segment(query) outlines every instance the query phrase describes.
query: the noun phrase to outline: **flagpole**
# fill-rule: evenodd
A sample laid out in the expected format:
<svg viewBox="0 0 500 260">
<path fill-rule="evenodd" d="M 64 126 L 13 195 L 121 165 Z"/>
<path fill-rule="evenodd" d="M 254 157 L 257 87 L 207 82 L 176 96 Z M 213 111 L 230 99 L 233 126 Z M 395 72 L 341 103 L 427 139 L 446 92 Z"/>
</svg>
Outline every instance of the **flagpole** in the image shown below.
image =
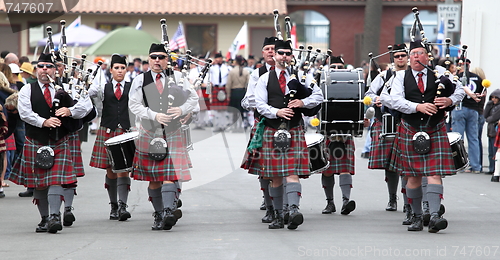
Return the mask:
<svg viewBox="0 0 500 260">
<path fill-rule="evenodd" d="M 249 46 L 248 41 L 249 43 L 248 38 L 249 40 L 248 34 L 249 30 L 247 25 L 247 21 L 245 19 L 244 24 L 244 25 L 247 31 L 245 32 L 247 36 L 247 41 L 245 45 L 244 55 L 244 59 L 247 59 L 249 55 Z"/>
</svg>

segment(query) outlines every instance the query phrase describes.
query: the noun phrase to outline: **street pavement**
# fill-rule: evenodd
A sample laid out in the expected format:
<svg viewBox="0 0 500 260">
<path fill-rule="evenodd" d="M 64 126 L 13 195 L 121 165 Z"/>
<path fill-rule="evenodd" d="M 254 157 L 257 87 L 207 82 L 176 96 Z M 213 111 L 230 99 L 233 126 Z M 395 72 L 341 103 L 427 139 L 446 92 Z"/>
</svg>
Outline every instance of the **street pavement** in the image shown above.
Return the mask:
<svg viewBox="0 0 500 260">
<path fill-rule="evenodd" d="M 17 194 L 25 189 L 8 181 L 11 187 L 5 188 L 6 197 L 0 200 L 0 237 L 0 259 L 230 259 L 464 259 L 500 259 L 499 236 L 500 230 L 500 184 L 490 182 L 491 175 L 462 173 L 444 179 L 445 194 L 443 202 L 446 206 L 445 216 L 449 222 L 448 228 L 436 234 L 428 233 L 426 228 L 421 232 L 408 232 L 401 222 L 403 218 L 401 193 L 396 213 L 385 211 L 388 198 L 383 170 L 367 170 L 368 160 L 360 157 L 365 138 L 356 138 L 356 174 L 353 178 L 351 198 L 357 202 L 357 209 L 347 216 L 336 213 L 329 215 L 320 214 L 326 203 L 321 184 L 321 176 L 317 175 L 301 181 L 303 186 L 300 210 L 304 214 L 305 222 L 296 230 L 270 230 L 261 221 L 264 211 L 259 210 L 262 196 L 257 178 L 239 168 L 248 139 L 248 133 L 214 133 L 208 130 L 191 130 L 194 148 L 190 153 L 193 164 L 192 181 L 183 184 L 182 203 L 183 216 L 170 231 L 151 231 L 153 207 L 148 200 L 147 182 L 133 181 L 128 203 L 132 218 L 124 222 L 108 220 L 110 207 L 104 184 L 104 170 L 92 168 L 88 165 L 95 136 L 90 136 L 90 140 L 82 145 L 86 176 L 79 179 L 77 193 L 73 204 L 76 220 L 72 227 L 66 227 L 56 234 L 34 233 L 40 219 L 36 206 L 31 203 L 32 198 L 20 198 Z M 341 194 L 336 176 L 335 201 L 338 212 L 341 207 Z"/>
</svg>

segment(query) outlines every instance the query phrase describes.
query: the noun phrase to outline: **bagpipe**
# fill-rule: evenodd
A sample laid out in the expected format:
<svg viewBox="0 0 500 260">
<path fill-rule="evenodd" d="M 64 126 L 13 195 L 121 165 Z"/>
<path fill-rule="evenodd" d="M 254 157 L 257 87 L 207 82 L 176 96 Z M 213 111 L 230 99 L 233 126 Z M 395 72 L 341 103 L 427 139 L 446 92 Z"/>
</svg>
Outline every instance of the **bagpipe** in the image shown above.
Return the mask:
<svg viewBox="0 0 500 260">
<path fill-rule="evenodd" d="M 289 93 L 287 96 L 288 101 L 296 99 L 303 99 L 308 97 L 312 94 L 314 86 L 318 83 L 314 78 L 308 87 L 305 83 L 307 75 L 311 71 L 318 56 L 322 52 L 319 48 L 311 57 L 311 54 L 313 47 L 309 45 L 307 50 L 305 50 L 304 46 L 300 46 L 299 49 L 293 49 L 293 51 L 298 51 L 298 58 L 292 57 L 290 64 L 286 64 L 286 68 L 290 74 L 290 79 L 287 85 L 289 89 Z M 274 24 L 278 40 L 284 40 L 283 38 L 279 21 L 279 12 L 276 8 L 273 12 L 274 16 Z M 315 116 L 321 108 L 320 104 L 312 109 L 302 108 L 293 109 L 307 116 Z M 285 19 L 285 27 L 287 40 L 291 45 L 291 29 L 292 27 L 290 17 L 286 16 Z M 299 82 L 298 78 L 299 70 L 302 70 L 303 74 Z M 302 60 L 303 52 L 307 53 L 307 55 L 303 61 Z"/>
</svg>

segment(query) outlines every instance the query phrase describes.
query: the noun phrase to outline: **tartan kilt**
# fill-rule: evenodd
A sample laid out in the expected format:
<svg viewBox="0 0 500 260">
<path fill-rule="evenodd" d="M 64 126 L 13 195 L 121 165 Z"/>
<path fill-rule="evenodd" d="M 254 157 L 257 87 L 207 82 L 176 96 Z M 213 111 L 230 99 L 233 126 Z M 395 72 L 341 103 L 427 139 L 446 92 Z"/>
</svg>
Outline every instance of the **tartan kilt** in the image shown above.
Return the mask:
<svg viewBox="0 0 500 260">
<path fill-rule="evenodd" d="M 330 142 L 329 138 L 325 138 L 327 139 L 326 143 L 326 147 L 329 152 L 327 154 L 328 159 L 330 162 L 330 167 L 323 172 L 324 174 L 328 175 L 335 174 L 339 174 L 345 172 L 347 172 L 354 176 L 355 172 L 355 147 L 354 140 L 352 136 L 348 136 L 344 142 L 345 146 L 345 151 L 341 157 L 337 157 L 328 149 Z"/>
<path fill-rule="evenodd" d="M 369 159 L 368 168 L 371 169 L 386 169 L 388 165 L 388 162 L 390 158 L 392 149 L 393 139 L 388 140 L 385 138 L 381 138 L 380 135 L 382 132 L 382 122 L 377 119 L 375 119 L 373 124 L 371 128 L 371 147 L 369 155 Z"/>
<path fill-rule="evenodd" d="M 48 145 L 54 150 L 54 166 L 50 169 L 44 169 L 36 168 L 35 165 L 36 152 L 40 147 L 44 146 L 39 142 L 29 137 L 27 137 L 24 145 L 23 152 L 14 163 L 9 179 L 13 182 L 19 185 L 23 185 L 29 188 L 44 187 L 54 185 L 71 184 L 77 181 L 77 177 L 74 171 L 74 163 L 71 155 L 69 138 L 68 135 L 56 142 L 50 140 Z"/>
<path fill-rule="evenodd" d="M 139 137 L 136 141 L 136 148 L 131 176 L 136 180 L 159 182 L 164 181 L 187 181 L 191 180 L 188 153 L 183 141 L 180 128 L 175 131 L 175 132 L 168 134 L 166 139 L 168 147 L 168 153 L 166 158 L 161 161 L 157 161 L 150 159 L 148 155 L 149 143 L 154 138 L 152 133 L 141 128 Z"/>
<path fill-rule="evenodd" d="M 89 165 L 92 167 L 103 169 L 111 168 L 112 166 L 107 153 L 106 148 L 104 144 L 107 140 L 111 138 L 125 133 L 125 130 L 121 128 L 116 128 L 115 131 L 110 131 L 110 133 L 106 133 L 106 127 L 100 126 L 98 130 L 96 139 L 94 145 Z"/>
<path fill-rule="evenodd" d="M 454 175 L 457 171 L 452 156 L 452 152 L 446 130 L 443 119 L 434 127 L 429 127 L 421 129 L 430 136 L 431 144 L 430 153 L 422 155 L 414 152 L 412 140 L 414 134 L 418 131 L 403 120 L 402 120 L 397 129 L 397 133 L 392 148 L 389 164 L 389 170 L 396 172 L 403 176 L 423 176 L 446 175 Z"/>
<path fill-rule="evenodd" d="M 258 175 L 259 175 L 260 164 L 259 164 L 258 160 L 255 159 L 251 153 L 249 153 L 247 149 L 256 131 L 256 127 L 259 122 L 259 118 L 255 118 L 255 121 L 250 133 L 250 138 L 247 144 L 247 145 L 242 163 L 240 167 L 248 171 L 249 174 Z"/>
<path fill-rule="evenodd" d="M 229 105 L 229 100 L 226 98 L 224 101 L 219 101 L 217 98 L 217 94 L 219 91 L 223 91 L 226 95 L 227 98 L 227 93 L 226 90 L 225 85 L 221 86 L 215 86 L 215 84 L 212 88 L 211 101 L 210 99 L 211 103 L 210 106 L 211 110 L 227 110 L 227 106 Z"/>
<path fill-rule="evenodd" d="M 85 173 L 83 163 L 82 154 L 80 145 L 80 141 L 78 132 L 74 132 L 69 134 L 68 133 L 69 139 L 69 143 L 71 154 L 73 161 L 73 165 L 75 173 L 77 177 L 81 177 L 85 176 Z"/>
<path fill-rule="evenodd" d="M 499 137 L 500 133 L 500 126 L 498 131 L 497 129 L 497 134 L 496 134 L 494 146 L 498 148 L 500 148 L 500 135 Z"/>
<path fill-rule="evenodd" d="M 309 162 L 309 151 L 307 147 L 303 130 L 301 126 L 295 127 L 290 130 L 291 138 L 291 142 L 289 150 L 284 154 L 276 150 L 273 144 L 274 134 L 277 130 L 270 127 L 266 126 L 263 135 L 263 143 L 257 154 L 253 159 L 249 167 L 257 170 L 257 174 L 262 177 L 268 178 L 275 177 L 285 177 L 291 175 L 297 175 L 302 178 L 306 178 L 310 175 Z M 257 165 L 252 164 L 257 162 Z"/>
</svg>

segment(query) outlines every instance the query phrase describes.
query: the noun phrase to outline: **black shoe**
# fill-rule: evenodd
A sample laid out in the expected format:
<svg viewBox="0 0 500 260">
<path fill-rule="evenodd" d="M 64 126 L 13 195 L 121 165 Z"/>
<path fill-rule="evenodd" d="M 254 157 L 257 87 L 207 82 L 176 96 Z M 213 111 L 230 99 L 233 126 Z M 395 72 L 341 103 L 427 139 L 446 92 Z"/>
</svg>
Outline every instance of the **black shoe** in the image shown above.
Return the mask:
<svg viewBox="0 0 500 260">
<path fill-rule="evenodd" d="M 181 210 L 179 209 L 174 209 L 172 213 L 176 219 L 177 220 L 181 218 L 182 218 L 183 215 Z"/>
<path fill-rule="evenodd" d="M 433 215 L 433 216 L 430 221 L 428 229 L 428 232 L 432 233 L 436 233 L 439 231 L 447 228 L 448 224 L 447 220 L 444 218 L 439 216 Z"/>
<path fill-rule="evenodd" d="M 491 181 L 492 182 L 499 182 L 500 176 L 492 176 Z"/>
<path fill-rule="evenodd" d="M 330 214 L 334 212 L 336 212 L 336 208 L 334 202 L 333 204 L 333 200 L 327 200 L 327 204 L 325 208 L 322 212 L 322 214 Z"/>
<path fill-rule="evenodd" d="M 388 211 L 397 211 L 397 195 L 395 194 L 390 194 L 390 198 L 387 206 L 385 210 Z"/>
<path fill-rule="evenodd" d="M 344 200 L 344 202 L 341 210 L 341 214 L 343 215 L 347 215 L 356 209 L 356 205 L 355 201 L 351 200 Z"/>
<path fill-rule="evenodd" d="M 51 214 L 49 217 L 47 226 L 49 234 L 50 233 L 57 233 L 57 231 L 59 231 L 63 229 L 61 222 L 61 218 L 60 213 L 56 214 Z"/>
<path fill-rule="evenodd" d="M 261 219 L 262 223 L 272 223 L 273 220 L 274 208 L 273 206 L 269 206 L 268 208 L 267 206 L 267 210 L 265 216 Z"/>
<path fill-rule="evenodd" d="M 410 231 L 422 231 L 423 229 L 423 223 L 422 216 L 415 216 L 414 214 L 413 219 L 413 220 L 410 226 L 408 226 L 407 230 Z"/>
<path fill-rule="evenodd" d="M 402 223 L 402 225 L 411 225 L 413 221 L 413 213 L 410 204 L 406 204 L 404 205 L 405 217 Z"/>
<path fill-rule="evenodd" d="M 152 230 L 162 230 L 161 221 L 162 223 L 162 217 L 161 212 L 154 212 L 152 216 L 154 217 L 154 222 L 152 227 Z"/>
<path fill-rule="evenodd" d="M 25 192 L 21 192 L 17 195 L 20 197 L 32 197 L 33 195 L 33 191 L 28 189 L 29 190 L 23 191 Z"/>
<path fill-rule="evenodd" d="M 490 171 L 489 172 L 485 172 L 486 175 L 493 175 L 494 172 Z"/>
<path fill-rule="evenodd" d="M 265 200 L 263 200 L 261 205 L 260 206 L 260 210 L 266 210 L 266 207 Z"/>
<path fill-rule="evenodd" d="M 48 231 L 47 222 L 48 216 L 43 216 L 41 220 L 41 221 L 36 228 L 35 232 L 38 233 L 43 233 Z"/>
<path fill-rule="evenodd" d="M 118 203 L 114 203 L 112 202 L 110 203 L 111 207 L 110 215 L 109 219 L 112 220 L 117 220 L 119 219 L 118 210 Z"/>
<path fill-rule="evenodd" d="M 177 220 L 173 214 L 173 211 L 169 208 L 165 208 L 163 211 L 163 217 L 161 223 L 161 228 L 164 230 L 169 230 L 176 224 Z"/>
<path fill-rule="evenodd" d="M 66 226 L 72 226 L 73 223 L 76 219 L 73 213 L 72 212 L 72 207 L 65 207 L 65 210 L 63 214 L 63 225 Z"/>
<path fill-rule="evenodd" d="M 0 191 L 0 198 L 4 198 L 5 197 L 5 193 L 2 191 Z"/>
<path fill-rule="evenodd" d="M 181 208 L 182 206 L 182 200 L 180 199 L 178 199 L 176 203 L 177 207 L 177 208 Z"/>
<path fill-rule="evenodd" d="M 269 224 L 268 228 L 271 229 L 279 229 L 284 228 L 284 223 L 283 212 L 278 212 L 280 211 L 276 210 L 274 212 L 273 220 L 271 224 Z"/>
<path fill-rule="evenodd" d="M 297 229 L 297 227 L 303 223 L 304 219 L 302 213 L 299 212 L 299 209 L 297 205 L 292 205 L 291 204 L 289 213 L 290 215 L 289 220 L 288 229 L 293 230 Z"/>
<path fill-rule="evenodd" d="M 120 200 L 118 203 L 119 204 L 118 209 L 118 220 L 121 221 L 125 221 L 129 218 L 131 218 L 131 214 L 125 209 L 128 207 L 124 202 Z"/>
</svg>

